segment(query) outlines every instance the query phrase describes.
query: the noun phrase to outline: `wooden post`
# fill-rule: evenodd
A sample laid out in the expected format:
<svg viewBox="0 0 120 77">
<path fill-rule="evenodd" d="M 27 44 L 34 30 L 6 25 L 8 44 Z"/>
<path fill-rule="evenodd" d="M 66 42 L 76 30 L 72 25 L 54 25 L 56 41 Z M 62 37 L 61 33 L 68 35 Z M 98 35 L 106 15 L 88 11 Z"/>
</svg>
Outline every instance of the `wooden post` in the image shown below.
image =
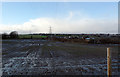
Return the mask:
<svg viewBox="0 0 120 77">
<path fill-rule="evenodd" d="M 112 76 L 111 75 L 111 55 L 110 48 L 107 48 L 107 73 L 108 77 Z"/>
</svg>

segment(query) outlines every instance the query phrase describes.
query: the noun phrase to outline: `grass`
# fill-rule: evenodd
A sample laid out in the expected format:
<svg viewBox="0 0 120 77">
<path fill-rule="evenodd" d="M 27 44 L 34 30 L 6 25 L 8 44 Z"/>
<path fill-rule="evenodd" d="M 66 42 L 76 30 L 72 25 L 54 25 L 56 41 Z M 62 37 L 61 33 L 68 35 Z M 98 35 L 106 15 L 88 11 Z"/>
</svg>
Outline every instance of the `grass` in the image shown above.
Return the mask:
<svg viewBox="0 0 120 77">
<path fill-rule="evenodd" d="M 35 35 L 19 35 L 19 38 L 32 38 L 30 37 L 35 38 L 47 38 L 47 36 Z"/>
</svg>

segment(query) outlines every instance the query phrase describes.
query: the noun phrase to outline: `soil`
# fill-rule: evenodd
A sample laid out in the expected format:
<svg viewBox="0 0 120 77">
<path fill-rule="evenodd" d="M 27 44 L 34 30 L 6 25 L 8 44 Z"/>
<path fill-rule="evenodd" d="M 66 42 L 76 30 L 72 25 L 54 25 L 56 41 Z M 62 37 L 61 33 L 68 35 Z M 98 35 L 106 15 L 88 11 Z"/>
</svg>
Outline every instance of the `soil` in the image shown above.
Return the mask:
<svg viewBox="0 0 120 77">
<path fill-rule="evenodd" d="M 2 47 L 2 65 L 3 75 L 107 75 L 107 65 L 106 48 L 109 46 L 97 45 L 92 45 L 80 44 L 68 43 L 56 42 L 44 40 L 31 40 L 25 39 L 27 40 L 3 40 Z M 110 45 L 112 52 L 112 71 L 112 75 L 118 75 L 118 73 L 119 73 L 117 69 L 120 64 L 119 62 L 118 64 L 117 54 L 118 54 L 116 44 L 115 46 Z"/>
</svg>

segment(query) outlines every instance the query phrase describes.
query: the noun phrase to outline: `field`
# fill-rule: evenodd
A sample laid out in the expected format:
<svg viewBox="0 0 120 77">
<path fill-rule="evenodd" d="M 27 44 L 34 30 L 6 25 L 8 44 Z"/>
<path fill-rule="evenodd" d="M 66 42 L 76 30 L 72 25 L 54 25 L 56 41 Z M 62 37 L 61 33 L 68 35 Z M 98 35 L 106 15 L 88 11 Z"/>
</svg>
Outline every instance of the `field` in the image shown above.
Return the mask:
<svg viewBox="0 0 120 77">
<path fill-rule="evenodd" d="M 31 37 L 34 38 L 47 38 L 47 36 L 42 36 L 44 35 L 40 36 L 42 35 L 29 35 L 25 34 L 27 35 L 21 35 L 17 36 L 21 39 L 23 38 L 30 39 Z"/>
<path fill-rule="evenodd" d="M 35 39 L 37 40 L 31 39 L 21 39 L 17 40 L 3 40 L 2 43 L 2 55 L 3 71 L 3 75 L 107 75 L 107 59 L 106 48 L 109 47 L 110 47 L 112 55 L 112 75 L 118 75 L 118 66 L 120 66 L 120 62 L 119 64 L 117 60 L 118 56 L 118 45 L 114 45 L 110 44 L 111 45 L 97 44 L 87 44 L 71 43 L 67 43 L 57 42 L 45 40 L 41 40 Z"/>
</svg>

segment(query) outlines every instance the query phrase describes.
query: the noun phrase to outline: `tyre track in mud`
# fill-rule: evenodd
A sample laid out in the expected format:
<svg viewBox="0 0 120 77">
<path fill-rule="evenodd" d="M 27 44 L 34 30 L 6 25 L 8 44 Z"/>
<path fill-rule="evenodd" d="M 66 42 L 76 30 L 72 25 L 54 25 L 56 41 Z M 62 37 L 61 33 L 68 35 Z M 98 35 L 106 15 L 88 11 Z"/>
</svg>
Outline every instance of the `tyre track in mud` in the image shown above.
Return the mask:
<svg viewBox="0 0 120 77">
<path fill-rule="evenodd" d="M 37 59 L 37 54 L 36 51 L 39 51 L 39 48 L 37 48 L 35 47 L 35 49 L 34 48 L 32 48 L 33 46 L 30 47 L 30 49 L 28 49 L 27 53 L 26 53 L 26 56 L 24 57 L 22 56 L 21 57 L 13 57 L 13 58 L 10 58 L 10 60 L 8 60 L 8 63 L 4 63 L 5 68 L 3 69 L 4 70 L 4 73 L 3 74 L 5 74 L 7 72 L 7 74 L 16 74 L 16 72 L 19 74 L 20 74 L 21 71 L 22 73 L 26 71 L 23 71 L 24 70 L 26 69 L 27 72 L 29 73 L 29 71 L 27 71 L 28 70 L 28 68 L 31 68 L 31 66 L 34 66 L 35 62 L 34 60 L 35 60 L 35 57 Z M 11 69 L 8 69 L 10 67 Z M 28 48 L 29 46 L 27 46 Z M 36 46 L 39 47 L 39 46 Z M 22 67 L 22 68 L 21 67 Z M 7 70 L 6 69 L 7 69 Z M 32 70 L 32 69 L 31 70 Z M 23 72 L 22 71 L 23 71 Z"/>
<path fill-rule="evenodd" d="M 23 49 L 28 48 L 30 47 L 27 45 L 23 45 L 18 47 L 13 47 L 8 51 L 10 52 L 6 52 L 6 55 L 3 54 L 3 57 L 8 58 L 16 57 L 25 56 L 27 55 L 29 50 L 28 51 L 24 51 Z M 5 51 L 3 51 L 4 54 Z"/>
<path fill-rule="evenodd" d="M 59 67 L 57 67 L 55 63 L 56 63 L 57 59 L 57 57 L 61 57 L 57 55 L 61 55 L 60 54 L 62 55 L 61 56 L 67 57 L 67 55 L 65 55 L 70 53 L 61 54 L 62 52 L 56 53 L 58 51 L 52 51 L 54 50 L 50 47 L 53 46 L 54 46 L 54 44 L 48 43 L 47 46 L 49 46 L 49 52 L 51 56 L 52 60 L 51 63 L 52 61 L 51 65 L 52 64 L 51 66 L 53 71 L 52 70 L 52 75 L 56 75 L 58 71 L 57 70 Z M 73 68 L 70 64 L 69 66 L 71 70 L 72 68 L 73 69 Z M 71 73 L 74 73 L 74 71 L 72 70 L 71 71 Z M 65 66 L 60 66 L 60 67 L 64 67 Z M 64 61 L 64 60 L 63 59 L 63 61 Z M 65 72 L 66 72 L 66 71 L 65 70 Z M 70 71 L 69 72 L 70 74 Z"/>
<path fill-rule="evenodd" d="M 55 57 L 54 55 L 55 55 L 51 49 L 52 44 L 51 46 L 50 42 L 47 43 L 45 43 L 42 47 L 42 58 L 45 58 L 46 59 L 45 63 L 46 61 L 48 69 L 46 72 L 46 74 L 50 74 L 49 73 L 53 75 L 55 75 L 55 62 L 54 64 L 55 60 L 54 61 Z M 46 49 L 46 47 L 47 47 L 47 48 Z"/>
</svg>

